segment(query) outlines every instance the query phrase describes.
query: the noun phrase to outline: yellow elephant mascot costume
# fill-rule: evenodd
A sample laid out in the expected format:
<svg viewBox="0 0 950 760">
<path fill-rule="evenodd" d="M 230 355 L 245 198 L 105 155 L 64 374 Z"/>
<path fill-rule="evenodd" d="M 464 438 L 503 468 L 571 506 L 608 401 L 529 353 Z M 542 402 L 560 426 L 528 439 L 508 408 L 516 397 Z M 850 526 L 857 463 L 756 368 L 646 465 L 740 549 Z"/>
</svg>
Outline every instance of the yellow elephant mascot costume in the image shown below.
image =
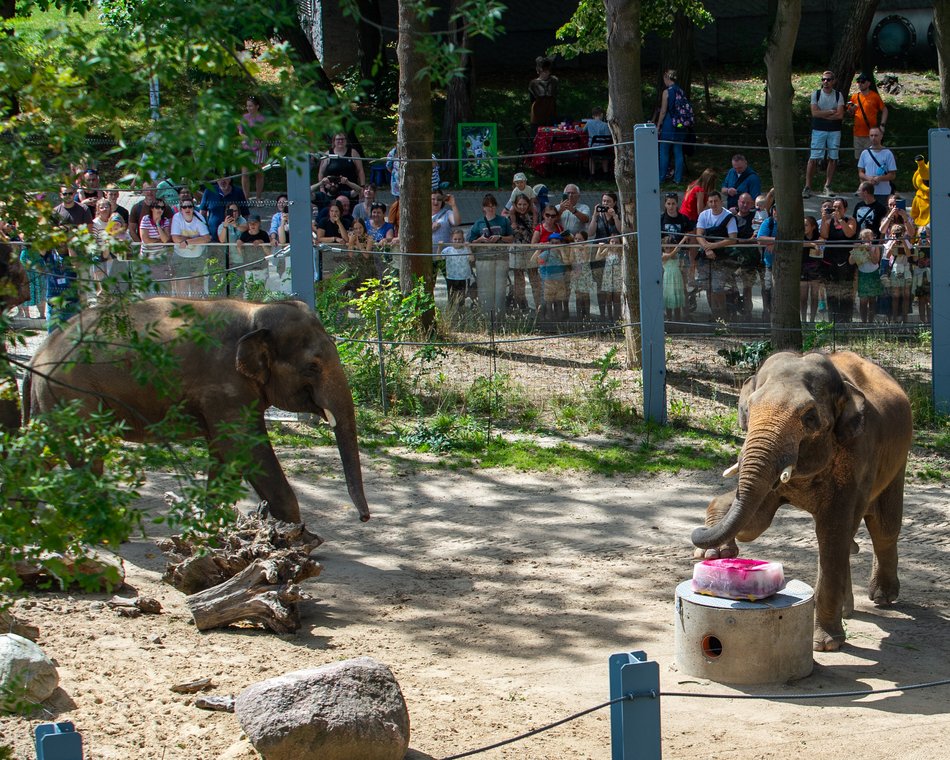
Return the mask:
<svg viewBox="0 0 950 760">
<path fill-rule="evenodd" d="M 913 176 L 913 185 L 916 191 L 911 210 L 911 215 L 918 228 L 930 224 L 930 209 L 929 164 L 921 154 L 914 158 L 918 166 Z"/>
</svg>

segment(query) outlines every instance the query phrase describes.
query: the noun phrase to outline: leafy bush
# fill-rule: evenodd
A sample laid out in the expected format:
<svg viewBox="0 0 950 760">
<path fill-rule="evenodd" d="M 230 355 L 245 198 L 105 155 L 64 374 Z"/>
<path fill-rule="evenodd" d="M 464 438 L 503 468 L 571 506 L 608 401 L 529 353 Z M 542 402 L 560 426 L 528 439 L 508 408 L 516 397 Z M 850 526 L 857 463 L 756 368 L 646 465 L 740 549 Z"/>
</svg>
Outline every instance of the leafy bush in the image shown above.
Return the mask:
<svg viewBox="0 0 950 760">
<path fill-rule="evenodd" d="M 723 348 L 716 352 L 724 358 L 729 365 L 740 369 L 756 371 L 772 352 L 772 343 L 768 340 L 760 340 L 741 344 L 737 347 Z"/>
</svg>

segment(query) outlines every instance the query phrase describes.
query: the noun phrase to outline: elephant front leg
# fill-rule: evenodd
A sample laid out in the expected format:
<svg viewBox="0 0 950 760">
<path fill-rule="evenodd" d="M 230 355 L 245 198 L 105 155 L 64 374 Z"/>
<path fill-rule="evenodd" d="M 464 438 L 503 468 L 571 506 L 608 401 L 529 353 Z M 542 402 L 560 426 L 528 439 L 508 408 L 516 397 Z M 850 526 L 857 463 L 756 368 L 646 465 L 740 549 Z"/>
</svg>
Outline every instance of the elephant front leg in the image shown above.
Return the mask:
<svg viewBox="0 0 950 760">
<path fill-rule="evenodd" d="M 250 450 L 251 468 L 243 475 L 261 499 L 267 502 L 270 514 L 277 519 L 288 522 L 301 523 L 300 509 L 297 498 L 287 479 L 271 445 L 263 418 L 255 423 L 253 432 L 256 442 Z M 227 462 L 237 448 L 235 441 L 226 433 L 212 434 L 209 446 L 214 457 L 221 463 Z"/>
<path fill-rule="evenodd" d="M 850 557 L 853 541 L 847 524 L 825 525 L 820 519 L 816 519 L 819 556 L 819 568 L 815 594 L 815 621 L 813 641 L 813 651 L 838 651 L 846 638 L 842 618 L 846 606 L 853 606 L 853 596 L 851 604 L 847 604 L 850 594 Z"/>
</svg>

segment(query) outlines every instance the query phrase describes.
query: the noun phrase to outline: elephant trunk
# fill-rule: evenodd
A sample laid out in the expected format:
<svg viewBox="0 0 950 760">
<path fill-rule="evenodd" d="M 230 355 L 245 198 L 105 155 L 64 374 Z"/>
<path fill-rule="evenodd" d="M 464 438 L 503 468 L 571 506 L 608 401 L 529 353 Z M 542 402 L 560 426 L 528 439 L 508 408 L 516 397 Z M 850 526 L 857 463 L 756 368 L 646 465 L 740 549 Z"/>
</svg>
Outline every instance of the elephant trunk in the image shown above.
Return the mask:
<svg viewBox="0 0 950 760">
<path fill-rule="evenodd" d="M 695 529 L 690 536 L 694 545 L 703 549 L 719 547 L 734 539 L 760 507 L 769 492 L 775 487 L 788 481 L 794 468 L 794 454 L 789 452 L 788 442 L 792 439 L 787 430 L 783 435 L 779 435 L 773 419 L 766 432 L 755 433 L 752 427 L 743 449 L 736 496 L 726 515 L 715 525 Z"/>
<path fill-rule="evenodd" d="M 353 412 L 348 415 L 337 417 L 327 415 L 336 423 L 333 427 L 343 467 L 348 492 L 351 500 L 359 512 L 361 521 L 366 523 L 370 518 L 370 513 L 367 501 L 364 493 L 359 449 Z"/>
</svg>

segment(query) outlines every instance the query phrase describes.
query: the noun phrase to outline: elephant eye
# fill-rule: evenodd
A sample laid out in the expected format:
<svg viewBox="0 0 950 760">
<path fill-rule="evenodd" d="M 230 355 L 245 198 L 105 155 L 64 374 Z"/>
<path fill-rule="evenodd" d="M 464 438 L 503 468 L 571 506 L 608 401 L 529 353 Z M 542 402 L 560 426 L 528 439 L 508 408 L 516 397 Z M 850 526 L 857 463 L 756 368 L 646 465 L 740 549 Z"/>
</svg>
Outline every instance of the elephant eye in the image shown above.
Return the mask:
<svg viewBox="0 0 950 760">
<path fill-rule="evenodd" d="M 815 408 L 811 408 L 803 415 L 802 420 L 803 426 L 810 431 L 816 431 L 820 429 L 821 423 L 820 416 Z"/>
</svg>

